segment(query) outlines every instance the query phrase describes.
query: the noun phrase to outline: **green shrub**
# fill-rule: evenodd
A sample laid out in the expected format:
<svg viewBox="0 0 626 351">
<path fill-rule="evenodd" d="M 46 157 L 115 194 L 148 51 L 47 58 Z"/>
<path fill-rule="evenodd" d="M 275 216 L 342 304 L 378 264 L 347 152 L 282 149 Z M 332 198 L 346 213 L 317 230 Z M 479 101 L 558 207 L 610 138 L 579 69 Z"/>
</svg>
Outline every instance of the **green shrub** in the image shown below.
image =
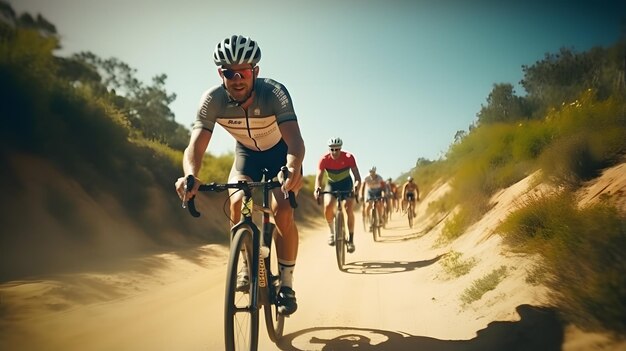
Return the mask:
<svg viewBox="0 0 626 351">
<path fill-rule="evenodd" d="M 445 272 L 449 275 L 453 277 L 459 277 L 469 273 L 472 268 L 476 265 L 477 260 L 474 258 L 463 260 L 462 258 L 463 254 L 455 251 L 451 251 L 444 256 L 439 262 Z"/>
<path fill-rule="evenodd" d="M 463 293 L 460 298 L 465 305 L 478 300 L 487 292 L 495 289 L 499 283 L 503 280 L 506 275 L 507 271 L 507 266 L 502 266 L 499 268 L 494 270 L 487 275 L 473 282 L 472 286 L 466 289 Z"/>
<path fill-rule="evenodd" d="M 499 228 L 504 234 L 505 242 L 520 251 L 541 254 L 547 272 L 543 278 L 546 285 L 551 288 L 554 304 L 565 313 L 566 318 L 584 327 L 592 329 L 605 328 L 622 333 L 626 332 L 626 251 L 626 218 L 613 207 L 601 204 L 582 209 L 577 207 L 573 197 L 569 192 L 553 196 L 532 198 L 521 208 L 506 219 Z"/>
</svg>

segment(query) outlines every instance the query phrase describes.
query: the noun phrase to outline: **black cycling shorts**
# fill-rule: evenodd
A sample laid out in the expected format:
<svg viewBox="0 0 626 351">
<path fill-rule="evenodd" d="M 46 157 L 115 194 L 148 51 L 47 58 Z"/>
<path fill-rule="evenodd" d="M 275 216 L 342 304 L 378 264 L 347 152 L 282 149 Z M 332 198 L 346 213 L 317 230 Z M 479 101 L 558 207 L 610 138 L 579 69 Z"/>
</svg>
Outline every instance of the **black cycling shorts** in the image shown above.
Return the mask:
<svg viewBox="0 0 626 351">
<path fill-rule="evenodd" d="M 281 139 L 279 143 L 267 150 L 263 151 L 256 151 L 248 149 L 238 142 L 237 142 L 235 150 L 236 155 L 235 160 L 235 169 L 238 174 L 250 177 L 252 180 L 257 182 L 262 180 L 263 175 L 262 171 L 265 167 L 269 172 L 269 174 L 272 178 L 276 176 L 280 170 L 286 163 L 286 157 L 288 149 L 287 144 Z"/>
<path fill-rule="evenodd" d="M 411 192 L 407 193 L 406 194 L 406 199 L 409 201 L 413 202 L 415 199 L 415 194 Z"/>
<path fill-rule="evenodd" d="M 353 181 L 351 177 L 349 177 L 337 182 L 328 182 L 328 183 L 325 188 L 324 191 L 352 191 L 353 189 Z"/>
</svg>

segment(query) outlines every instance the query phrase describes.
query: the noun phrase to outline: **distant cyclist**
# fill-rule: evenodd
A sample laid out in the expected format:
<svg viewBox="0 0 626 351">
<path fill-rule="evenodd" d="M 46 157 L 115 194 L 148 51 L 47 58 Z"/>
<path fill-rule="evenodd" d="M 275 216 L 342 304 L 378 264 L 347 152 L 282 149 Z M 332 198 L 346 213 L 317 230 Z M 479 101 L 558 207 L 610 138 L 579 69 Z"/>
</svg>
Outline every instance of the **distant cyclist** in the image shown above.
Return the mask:
<svg viewBox="0 0 626 351">
<path fill-rule="evenodd" d="M 413 182 L 413 177 L 409 176 L 406 183 L 403 186 L 403 190 L 402 194 L 403 204 L 402 206 L 405 211 L 409 202 L 412 204 L 413 212 L 414 216 L 416 216 L 416 201 L 419 201 L 420 197 L 419 196 L 419 190 L 417 184 Z"/>
<path fill-rule="evenodd" d="M 397 212 L 399 208 L 398 201 L 398 188 L 397 183 L 393 182 L 392 178 L 388 178 L 387 182 L 387 186 L 390 192 L 389 197 L 391 200 L 391 208 L 395 211 Z"/>
<path fill-rule="evenodd" d="M 370 213 L 373 200 L 380 197 L 384 196 L 385 181 L 380 175 L 376 173 L 376 168 L 374 165 L 369 171 L 369 175 L 363 180 L 363 184 L 361 187 L 361 198 L 363 198 L 366 204 L 363 208 L 363 214 L 364 218 L 367 218 L 367 214 Z M 378 212 L 379 218 L 383 218 L 383 208 L 382 201 L 378 201 L 376 204 L 376 208 Z"/>
<path fill-rule="evenodd" d="M 318 164 L 318 169 L 315 184 L 315 191 L 314 195 L 317 201 L 322 189 L 324 174 L 327 176 L 327 183 L 324 189 L 326 191 L 348 191 L 353 190 L 356 197 L 361 183 L 361 179 L 355 158 L 351 153 L 342 151 L 343 142 L 339 137 L 331 138 L 328 142 L 329 152 L 323 155 Z M 333 223 L 335 208 L 335 202 L 330 194 L 325 194 L 324 199 L 324 214 L 330 229 L 329 245 L 334 245 L 334 228 Z M 347 243 L 347 250 L 350 254 L 355 251 L 355 247 L 353 239 L 354 229 L 354 215 L 353 210 L 355 198 L 351 197 L 346 200 L 345 204 L 348 222 L 349 239 Z"/>
</svg>

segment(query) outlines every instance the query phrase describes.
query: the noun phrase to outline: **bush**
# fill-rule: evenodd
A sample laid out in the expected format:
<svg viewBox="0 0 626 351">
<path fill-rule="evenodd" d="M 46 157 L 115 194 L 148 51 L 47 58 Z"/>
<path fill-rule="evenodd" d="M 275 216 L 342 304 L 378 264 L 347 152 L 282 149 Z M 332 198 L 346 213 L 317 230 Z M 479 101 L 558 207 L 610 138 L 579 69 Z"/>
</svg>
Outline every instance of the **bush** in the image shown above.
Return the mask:
<svg viewBox="0 0 626 351">
<path fill-rule="evenodd" d="M 517 250 L 525 252 L 541 254 L 547 272 L 543 282 L 551 289 L 553 303 L 562 310 L 566 318 L 584 328 L 593 329 L 605 328 L 623 334 L 626 330 L 626 251 L 626 218 L 614 208 L 603 204 L 581 209 L 577 207 L 573 197 L 570 193 L 565 192 L 554 196 L 532 198 L 503 222 L 499 229 L 504 233 L 505 241 Z"/>
</svg>

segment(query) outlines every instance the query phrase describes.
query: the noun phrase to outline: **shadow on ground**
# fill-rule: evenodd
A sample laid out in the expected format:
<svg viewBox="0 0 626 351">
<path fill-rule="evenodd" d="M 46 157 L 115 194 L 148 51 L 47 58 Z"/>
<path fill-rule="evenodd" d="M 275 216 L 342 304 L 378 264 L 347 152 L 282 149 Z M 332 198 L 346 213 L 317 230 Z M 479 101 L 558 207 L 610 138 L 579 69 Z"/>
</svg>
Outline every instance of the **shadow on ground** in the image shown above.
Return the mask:
<svg viewBox="0 0 626 351">
<path fill-rule="evenodd" d="M 558 318 L 555 310 L 543 307 L 539 307 L 524 304 L 515 308 L 521 318 L 519 321 L 493 321 L 484 329 L 477 331 L 477 337 L 467 340 L 443 340 L 422 336 L 416 336 L 400 332 L 362 328 L 340 327 L 325 327 L 311 328 L 292 333 L 284 336 L 279 346 L 282 351 L 320 350 L 325 351 L 359 350 L 428 351 L 520 351 L 524 350 L 543 351 L 560 351 L 564 338 L 563 324 Z"/>
<path fill-rule="evenodd" d="M 354 274 L 387 274 L 407 272 L 412 271 L 416 269 L 425 267 L 433 264 L 443 257 L 443 255 L 439 255 L 432 259 L 419 261 L 362 261 L 346 263 L 343 270 L 344 272 Z"/>
</svg>

